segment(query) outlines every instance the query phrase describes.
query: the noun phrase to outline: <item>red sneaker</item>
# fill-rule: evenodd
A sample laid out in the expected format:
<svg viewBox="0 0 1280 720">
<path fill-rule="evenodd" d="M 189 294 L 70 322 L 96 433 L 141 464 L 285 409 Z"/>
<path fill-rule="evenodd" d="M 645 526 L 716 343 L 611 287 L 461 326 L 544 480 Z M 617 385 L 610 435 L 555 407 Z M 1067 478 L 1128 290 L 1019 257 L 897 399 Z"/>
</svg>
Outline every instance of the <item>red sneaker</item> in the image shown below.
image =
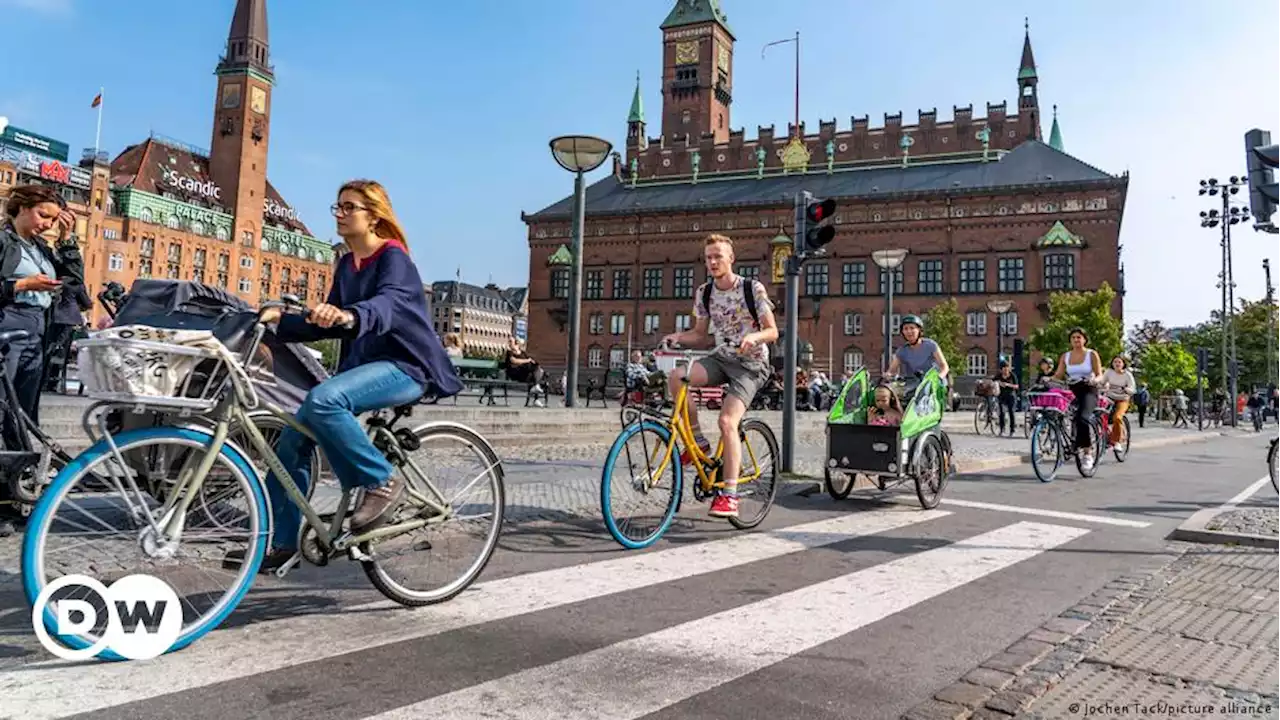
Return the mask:
<svg viewBox="0 0 1280 720">
<path fill-rule="evenodd" d="M 720 494 L 715 497 L 709 510 L 710 517 L 737 517 L 739 512 L 739 498 L 735 495 L 728 495 Z"/>
</svg>

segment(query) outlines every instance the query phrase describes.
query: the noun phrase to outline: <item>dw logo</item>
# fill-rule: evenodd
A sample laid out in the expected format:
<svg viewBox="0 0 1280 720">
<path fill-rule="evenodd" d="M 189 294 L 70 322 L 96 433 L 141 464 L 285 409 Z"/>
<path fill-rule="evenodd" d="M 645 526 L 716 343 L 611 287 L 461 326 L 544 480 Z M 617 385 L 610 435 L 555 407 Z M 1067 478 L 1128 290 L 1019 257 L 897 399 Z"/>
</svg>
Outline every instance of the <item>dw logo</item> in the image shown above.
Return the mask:
<svg viewBox="0 0 1280 720">
<path fill-rule="evenodd" d="M 42 645 L 55 656 L 69 660 L 85 660 L 107 649 L 126 659 L 137 660 L 154 658 L 166 652 L 177 640 L 181 633 L 183 614 L 179 598 L 168 584 L 154 576 L 135 574 L 118 579 L 108 588 L 97 580 L 83 575 L 67 575 L 50 582 L 38 596 L 32 610 L 33 628 Z M 46 626 L 45 612 L 51 602 L 52 631 L 58 635 L 97 639 L 88 647 L 76 650 L 55 640 Z"/>
</svg>

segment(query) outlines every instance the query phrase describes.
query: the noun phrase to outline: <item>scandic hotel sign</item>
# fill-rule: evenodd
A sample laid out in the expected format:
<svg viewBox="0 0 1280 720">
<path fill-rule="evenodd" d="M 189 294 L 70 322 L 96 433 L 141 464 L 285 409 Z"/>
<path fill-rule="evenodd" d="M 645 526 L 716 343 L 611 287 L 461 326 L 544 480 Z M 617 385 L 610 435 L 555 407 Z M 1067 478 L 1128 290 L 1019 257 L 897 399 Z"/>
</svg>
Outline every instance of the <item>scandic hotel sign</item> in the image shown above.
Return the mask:
<svg viewBox="0 0 1280 720">
<path fill-rule="evenodd" d="M 211 180 L 201 180 L 182 175 L 170 168 L 163 168 L 162 173 L 162 183 L 214 200 L 222 201 L 222 189 Z M 265 198 L 263 205 L 264 213 L 275 217 L 293 220 L 297 220 L 299 216 L 296 210 L 292 209 L 269 198 Z"/>
</svg>

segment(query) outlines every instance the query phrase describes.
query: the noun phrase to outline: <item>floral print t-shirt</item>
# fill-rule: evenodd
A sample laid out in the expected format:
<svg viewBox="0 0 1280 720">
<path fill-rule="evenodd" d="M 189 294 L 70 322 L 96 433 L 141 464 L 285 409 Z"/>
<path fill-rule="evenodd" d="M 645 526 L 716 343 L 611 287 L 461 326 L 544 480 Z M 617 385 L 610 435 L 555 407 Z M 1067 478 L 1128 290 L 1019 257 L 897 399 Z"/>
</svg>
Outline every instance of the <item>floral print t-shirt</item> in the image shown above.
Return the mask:
<svg viewBox="0 0 1280 720">
<path fill-rule="evenodd" d="M 712 287 L 709 303 L 710 313 L 709 331 L 715 339 L 716 352 L 737 356 L 737 350 L 746 335 L 756 331 L 753 318 L 744 298 L 743 287 L 744 278 L 735 274 L 733 287 L 729 290 L 722 290 L 715 286 L 713 280 L 708 280 Z M 762 317 L 766 310 L 773 307 L 763 283 L 752 280 L 757 314 Z M 694 316 L 699 319 L 709 316 L 701 303 L 707 284 L 702 284 L 695 293 Z M 747 357 L 766 363 L 769 359 L 768 348 L 758 344 Z"/>
</svg>

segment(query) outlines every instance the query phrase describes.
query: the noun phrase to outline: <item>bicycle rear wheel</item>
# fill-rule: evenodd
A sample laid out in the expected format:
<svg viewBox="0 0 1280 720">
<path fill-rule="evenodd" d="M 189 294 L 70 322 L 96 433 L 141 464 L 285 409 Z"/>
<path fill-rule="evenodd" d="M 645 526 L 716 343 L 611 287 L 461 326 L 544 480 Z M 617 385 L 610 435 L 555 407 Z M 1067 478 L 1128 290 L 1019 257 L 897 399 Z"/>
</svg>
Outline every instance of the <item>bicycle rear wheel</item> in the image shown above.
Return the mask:
<svg viewBox="0 0 1280 720">
<path fill-rule="evenodd" d="M 1269 476 L 1274 490 L 1280 493 L 1280 485 L 1278 485 L 1277 450 L 1278 444 L 1274 439 L 1270 445 L 1268 456 L 1268 462 Z"/>
<path fill-rule="evenodd" d="M 419 519 L 430 520 L 426 526 L 360 545 L 368 559 L 362 559 L 362 566 L 371 583 L 388 598 L 404 606 L 423 606 L 447 601 L 466 589 L 482 573 L 498 543 L 505 512 L 504 470 L 496 452 L 478 433 L 456 423 L 432 423 L 415 428 L 413 435 L 419 445 L 412 452 L 422 454 L 421 460 L 408 459 L 400 468 L 407 484 L 408 499 L 388 522 L 388 526 Z M 423 577 L 453 557 L 461 559 L 461 570 L 447 569 L 441 572 L 439 581 Z M 414 499 L 422 496 L 447 508 L 446 516 Z"/>
<path fill-rule="evenodd" d="M 752 479 L 738 484 L 740 516 L 727 518 L 736 529 L 750 529 L 762 522 L 775 501 L 779 483 L 777 461 L 779 454 L 778 443 L 770 427 L 759 419 L 751 418 L 743 421 L 739 429 L 743 455 L 740 467 L 740 477 L 752 475 Z M 755 508 L 754 512 L 748 512 L 746 508 Z"/>
<path fill-rule="evenodd" d="M 138 574 L 153 575 L 169 585 L 182 601 L 182 625 L 178 638 L 166 652 L 181 649 L 218 626 L 237 605 L 251 585 L 266 548 L 269 524 L 268 507 L 263 484 L 246 458 L 235 447 L 224 443 L 205 481 L 222 487 L 214 519 L 208 503 L 193 502 L 188 509 L 180 536 L 172 539 L 158 535 L 146 518 L 162 508 L 153 490 L 157 487 L 186 487 L 175 483 L 205 457 L 213 435 L 193 429 L 171 427 L 130 430 L 112 438 L 129 466 L 121 468 L 105 439 L 87 450 L 60 471 L 34 508 L 24 540 L 22 552 L 22 580 L 28 603 L 34 605 L 44 588 L 64 575 L 86 575 L 108 586 L 122 577 Z M 108 648 L 107 626 L 60 634 L 53 605 L 67 597 L 57 592 L 43 614 L 43 629 L 60 644 L 106 660 L 124 659 Z M 243 560 L 228 568 L 223 561 L 232 553 L 242 553 Z M 181 560 L 191 560 L 194 568 L 177 568 Z M 69 551 L 78 551 L 85 556 L 78 562 Z M 110 488 L 103 488 L 101 478 L 106 478 Z"/>
<path fill-rule="evenodd" d="M 682 490 L 682 472 L 678 446 L 674 448 L 665 468 L 659 468 L 671 437 L 669 428 L 647 420 L 629 425 L 619 434 L 608 454 L 602 470 L 600 498 L 605 527 L 614 540 L 627 549 L 639 549 L 651 546 L 667 531 L 677 511 Z M 641 513 L 635 517 L 630 516 L 631 509 L 638 509 Z"/>
<path fill-rule="evenodd" d="M 1112 450 L 1115 457 L 1118 462 L 1124 462 L 1127 458 L 1130 447 L 1131 427 L 1127 414 L 1121 418 L 1122 428 L 1122 440 L 1113 446 Z"/>
</svg>

